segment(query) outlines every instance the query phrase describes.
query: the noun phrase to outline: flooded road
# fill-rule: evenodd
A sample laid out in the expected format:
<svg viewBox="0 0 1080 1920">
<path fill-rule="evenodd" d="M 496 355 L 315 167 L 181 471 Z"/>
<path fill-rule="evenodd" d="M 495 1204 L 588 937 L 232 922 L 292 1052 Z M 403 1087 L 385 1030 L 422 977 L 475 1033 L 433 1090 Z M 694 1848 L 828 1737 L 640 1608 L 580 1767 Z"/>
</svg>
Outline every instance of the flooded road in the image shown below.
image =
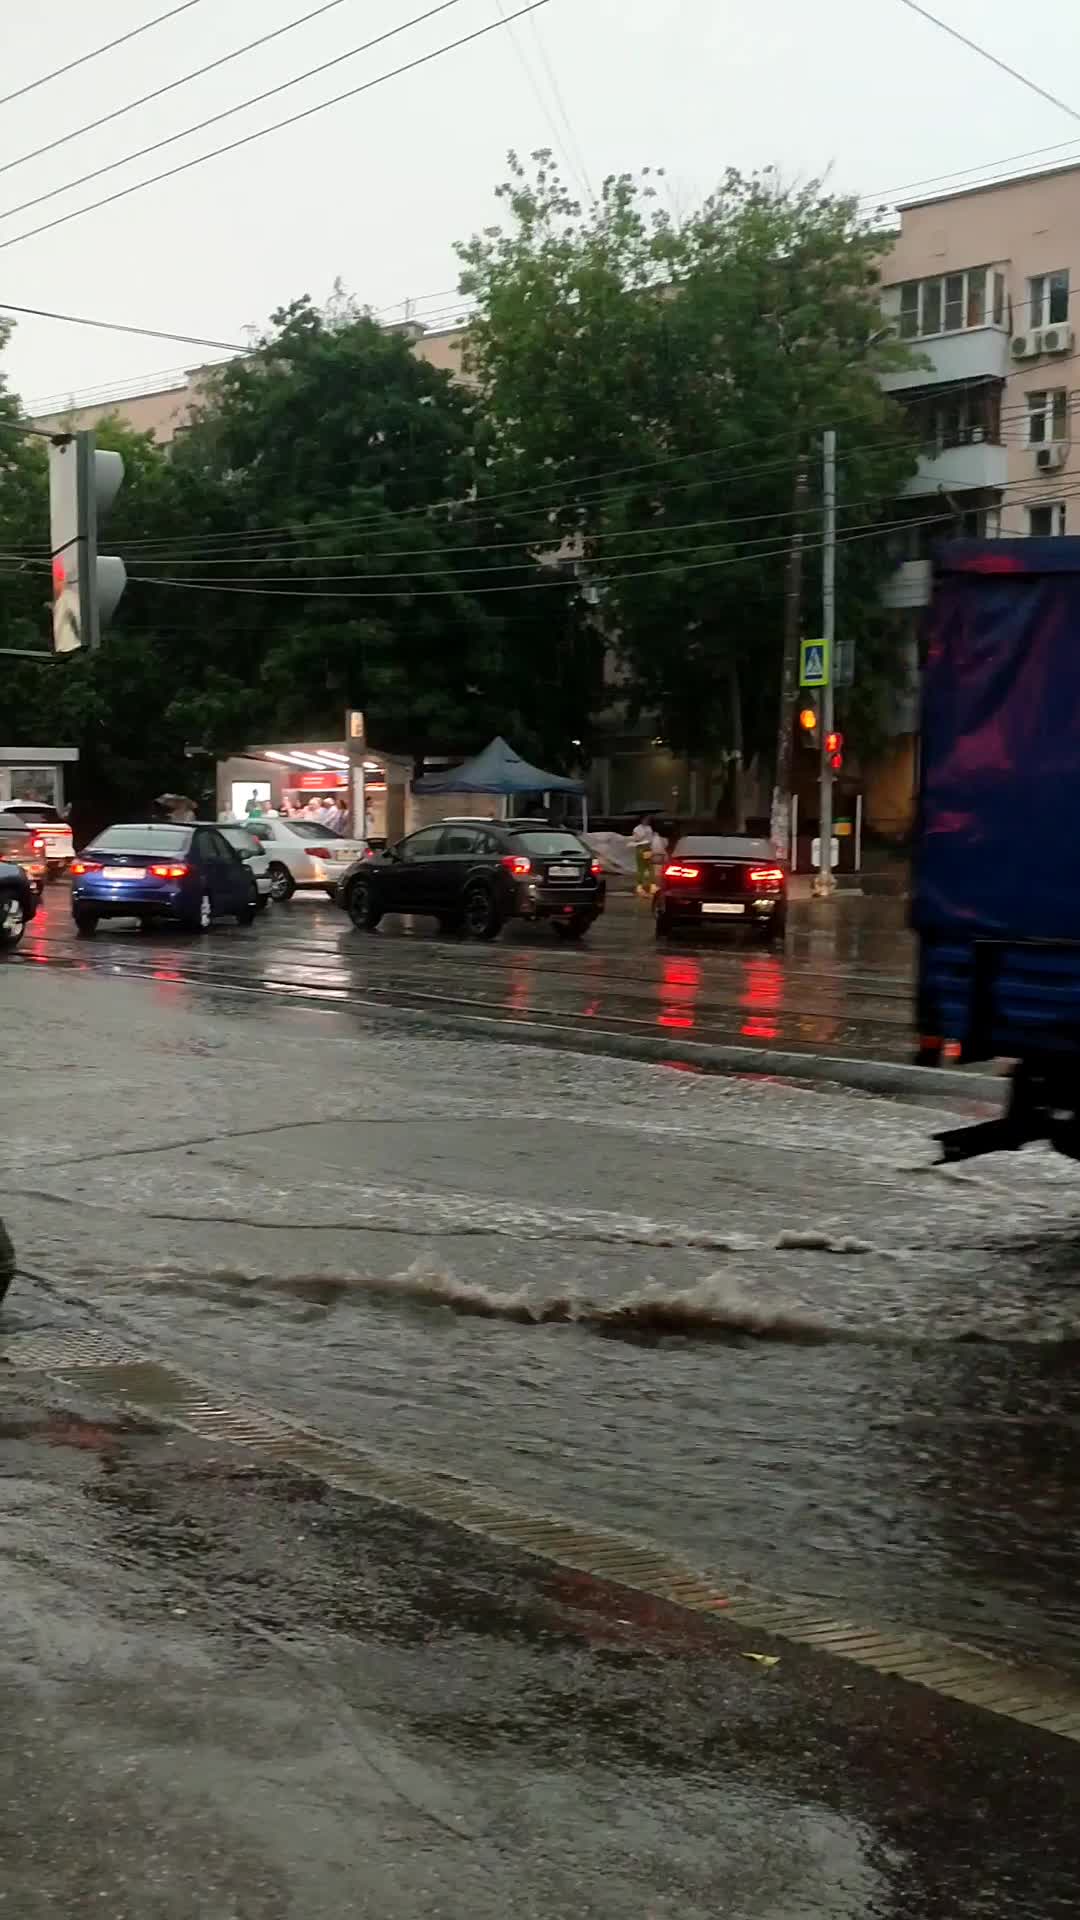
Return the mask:
<svg viewBox="0 0 1080 1920">
<path fill-rule="evenodd" d="M 1 1324 L 11 1337 L 103 1324 L 216 1386 L 378 1452 L 495 1489 L 523 1505 L 626 1531 L 680 1551 L 717 1580 L 818 1597 L 857 1619 L 902 1622 L 1080 1670 L 1080 1290 L 1080 1174 L 1041 1150 L 939 1170 L 930 1135 L 955 1116 L 826 1086 L 717 1077 L 427 1030 L 421 1011 L 409 1024 L 382 1025 L 375 991 L 419 1009 L 422 994 L 526 1011 L 541 1005 L 579 1021 L 591 990 L 606 1020 L 660 1021 L 676 1006 L 671 968 L 686 968 L 680 1004 L 698 1032 L 736 1037 L 760 1016 L 784 1045 L 842 1046 L 901 1055 L 908 1043 L 907 937 L 885 914 L 793 927 L 787 956 L 710 950 L 658 955 L 631 908 L 611 915 L 598 945 L 570 955 L 528 938 L 485 950 L 406 934 L 361 941 L 327 906 L 300 905 L 250 933 L 224 931 L 201 943 L 116 933 L 76 947 L 53 900 L 20 961 L 2 972 L 9 1031 L 34 1038 L 8 1065 L 3 1208 L 24 1266 L 64 1296 L 21 1278 Z M 771 968 L 768 1012 L 745 1005 L 759 967 Z"/>
</svg>

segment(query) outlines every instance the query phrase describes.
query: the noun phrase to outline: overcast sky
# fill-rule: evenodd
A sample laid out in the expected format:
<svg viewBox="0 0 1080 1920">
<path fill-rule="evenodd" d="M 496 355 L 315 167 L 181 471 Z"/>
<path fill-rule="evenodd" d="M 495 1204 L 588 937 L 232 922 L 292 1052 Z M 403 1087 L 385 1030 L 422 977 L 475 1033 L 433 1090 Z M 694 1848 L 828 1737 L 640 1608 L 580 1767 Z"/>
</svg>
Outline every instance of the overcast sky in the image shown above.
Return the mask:
<svg viewBox="0 0 1080 1920">
<path fill-rule="evenodd" d="M 555 146 L 573 178 L 653 163 L 667 167 L 674 203 L 688 206 L 730 165 L 808 175 L 830 168 L 836 184 L 869 195 L 1063 141 L 1060 159 L 1080 155 L 1080 125 L 891 0 L 552 0 L 534 15 L 260 141 L 30 239 L 16 235 L 372 78 L 500 18 L 500 0 L 456 0 L 439 16 L 272 99 L 20 213 L 17 206 L 298 75 L 423 12 L 434 0 L 343 0 L 321 18 L 38 159 L 11 165 L 29 152 L 314 9 L 320 0 L 196 0 L 172 20 L 0 109 L 0 300 L 241 342 L 277 305 L 306 292 L 323 298 L 336 276 L 375 308 L 435 293 L 426 310 L 442 310 L 457 277 L 452 242 L 493 219 L 492 185 L 503 176 L 505 150 Z M 4 359 L 9 382 L 31 403 L 145 377 L 208 357 L 188 347 L 23 319 Z M 0 4 L 0 93 L 7 93 L 178 4 L 179 0 L 59 0 L 30 7 Z M 927 0 L 932 9 L 1080 109 L 1080 6 L 1061 0 L 1033 9 L 1009 0 Z M 552 86 L 553 74 L 572 134 L 568 136 Z M 507 14 L 525 0 L 501 0 Z"/>
</svg>

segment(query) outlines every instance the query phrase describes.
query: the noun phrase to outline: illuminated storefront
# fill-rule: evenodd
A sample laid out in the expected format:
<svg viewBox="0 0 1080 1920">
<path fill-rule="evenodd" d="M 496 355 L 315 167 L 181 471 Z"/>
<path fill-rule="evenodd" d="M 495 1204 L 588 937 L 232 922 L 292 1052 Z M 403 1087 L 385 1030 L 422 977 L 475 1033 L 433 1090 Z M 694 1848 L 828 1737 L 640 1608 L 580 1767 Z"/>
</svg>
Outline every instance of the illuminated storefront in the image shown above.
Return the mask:
<svg viewBox="0 0 1080 1920">
<path fill-rule="evenodd" d="M 219 816 L 244 817 L 253 801 L 269 812 L 298 815 L 331 801 L 345 809 L 350 832 L 375 840 L 398 839 L 409 827 L 409 782 L 412 771 L 412 760 L 371 751 L 364 756 L 361 769 L 353 766 L 342 742 L 318 743 L 302 742 L 253 747 L 217 764 L 217 809 Z M 364 823 L 358 819 L 360 782 L 353 776 L 362 770 Z"/>
</svg>

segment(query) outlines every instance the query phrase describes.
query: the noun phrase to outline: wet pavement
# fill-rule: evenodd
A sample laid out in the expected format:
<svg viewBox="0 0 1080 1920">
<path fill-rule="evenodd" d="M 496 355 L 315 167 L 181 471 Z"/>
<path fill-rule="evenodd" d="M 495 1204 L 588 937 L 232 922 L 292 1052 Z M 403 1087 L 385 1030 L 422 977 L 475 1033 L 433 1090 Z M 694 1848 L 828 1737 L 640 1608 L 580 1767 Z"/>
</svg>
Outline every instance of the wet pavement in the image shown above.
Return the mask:
<svg viewBox="0 0 1080 1920">
<path fill-rule="evenodd" d="M 784 954 L 703 945 L 657 953 L 645 914 L 621 901 L 580 953 L 519 930 L 485 948 L 402 929 L 362 938 L 325 902 L 298 901 L 250 930 L 222 929 L 205 940 L 116 930 L 76 943 L 57 890 L 17 959 L 3 963 L 1 1193 L 21 1268 L 0 1318 L 0 1537 L 7 1616 L 0 1903 L 27 1919 L 102 1908 L 117 1920 L 318 1920 L 360 1914 L 808 1917 L 1052 1916 L 1077 1910 L 1076 1747 L 805 1651 L 511 1554 L 478 1537 L 365 1500 L 72 1394 L 87 1353 L 108 1345 L 184 1372 L 216 1407 L 297 1423 L 375 1462 L 578 1528 L 605 1528 L 686 1560 L 720 1589 L 780 1594 L 859 1625 L 941 1634 L 1001 1657 L 1080 1677 L 1080 1171 L 1042 1149 L 941 1169 L 931 1137 L 974 1103 L 896 1102 L 830 1084 L 690 1073 L 677 1067 L 679 1035 L 904 1059 L 910 1042 L 910 943 L 892 902 L 798 908 Z M 574 1052 L 577 1031 L 669 1033 L 669 1066 Z M 506 1020 L 505 1038 L 467 1036 L 429 1018 L 458 1008 Z M 562 1027 L 562 1047 L 516 1046 L 511 1023 L 528 1017 Z"/>
<path fill-rule="evenodd" d="M 487 946 L 434 934 L 432 922 L 389 918 L 375 935 L 362 935 L 322 896 L 298 896 L 284 909 L 274 907 L 249 937 L 221 929 L 204 944 L 164 930 L 145 936 L 134 925 L 105 927 L 93 943 L 74 939 L 64 888 L 49 888 L 44 911 L 30 928 L 20 960 L 109 974 L 123 972 L 244 995 L 354 1007 L 390 1005 L 445 1015 L 478 1015 L 514 1022 L 555 1023 L 565 1028 L 682 1042 L 709 1041 L 908 1061 L 912 1054 L 912 945 L 902 901 L 841 894 L 830 904 L 794 901 L 783 953 L 725 932 L 656 943 L 650 907 L 627 893 L 612 893 L 608 910 L 581 946 L 562 946 L 548 929 L 511 922 L 497 942 Z"/>
<path fill-rule="evenodd" d="M 12 1335 L 101 1324 L 212 1385 L 393 1459 L 453 1473 L 517 1502 L 661 1543 L 717 1580 L 810 1597 L 859 1621 L 906 1624 L 1080 1672 L 1078 1500 L 1080 1176 L 1041 1148 L 956 1169 L 938 1169 L 931 1134 L 955 1115 L 820 1085 L 711 1076 L 429 1030 L 421 1014 L 389 1027 L 368 990 L 330 1000 L 323 974 L 389 971 L 504 998 L 513 981 L 575 980 L 591 966 L 617 999 L 631 986 L 660 1019 L 656 970 L 684 962 L 655 954 L 631 904 L 617 909 L 595 951 L 570 955 L 528 938 L 489 950 L 407 934 L 363 940 L 325 904 L 302 902 L 251 931 L 225 929 L 202 942 L 118 932 L 74 944 L 54 895 L 25 957 L 2 972 L 9 1036 L 18 1036 L 1 1157 L 5 1211 L 24 1266 L 66 1297 L 21 1277 L 3 1322 Z M 844 902 L 834 922 L 793 929 L 791 955 L 695 953 L 711 1005 L 758 966 L 775 967 L 789 997 L 812 978 L 840 998 L 892 993 L 909 956 L 890 904 Z M 253 981 L 289 977 L 293 993 L 255 991 Z M 799 945 L 826 947 L 809 966 Z"/>
<path fill-rule="evenodd" d="M 113 1920 L 408 1920 L 423 1914 L 457 1920 L 717 1920 L 1065 1920 L 1080 1899 L 1080 1746 L 909 1687 L 661 1603 L 598 1579 L 553 1569 L 434 1523 L 253 1462 L 242 1450 L 119 1419 L 108 1406 L 44 1380 L 0 1374 L 0 1492 L 5 1620 L 0 1656 L 5 1708 L 0 1770 L 4 1818 L 0 1905 L 25 1920 L 104 1912 Z"/>
</svg>

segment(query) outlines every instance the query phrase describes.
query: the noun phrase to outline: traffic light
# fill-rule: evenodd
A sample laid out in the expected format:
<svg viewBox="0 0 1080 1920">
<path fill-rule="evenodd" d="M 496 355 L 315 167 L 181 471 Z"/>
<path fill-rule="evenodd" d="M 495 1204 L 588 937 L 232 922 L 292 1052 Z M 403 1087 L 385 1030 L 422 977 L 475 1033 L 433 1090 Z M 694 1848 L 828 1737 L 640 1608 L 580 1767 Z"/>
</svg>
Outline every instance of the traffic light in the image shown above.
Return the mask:
<svg viewBox="0 0 1080 1920">
<path fill-rule="evenodd" d="M 832 731 L 825 736 L 825 751 L 833 773 L 838 774 L 842 771 L 844 760 L 843 749 L 844 737 L 841 731 Z"/>
<path fill-rule="evenodd" d="M 53 646 L 58 653 L 99 645 L 101 629 L 109 622 L 126 586 L 126 570 L 120 557 L 98 555 L 98 529 L 123 482 L 124 470 L 120 454 L 96 450 L 94 433 L 81 431 L 55 437 L 49 445 L 50 514 L 53 597 Z"/>
<path fill-rule="evenodd" d="M 805 744 L 812 747 L 817 745 L 818 714 L 814 706 L 807 704 L 799 710 L 798 719 L 801 736 Z"/>
</svg>

